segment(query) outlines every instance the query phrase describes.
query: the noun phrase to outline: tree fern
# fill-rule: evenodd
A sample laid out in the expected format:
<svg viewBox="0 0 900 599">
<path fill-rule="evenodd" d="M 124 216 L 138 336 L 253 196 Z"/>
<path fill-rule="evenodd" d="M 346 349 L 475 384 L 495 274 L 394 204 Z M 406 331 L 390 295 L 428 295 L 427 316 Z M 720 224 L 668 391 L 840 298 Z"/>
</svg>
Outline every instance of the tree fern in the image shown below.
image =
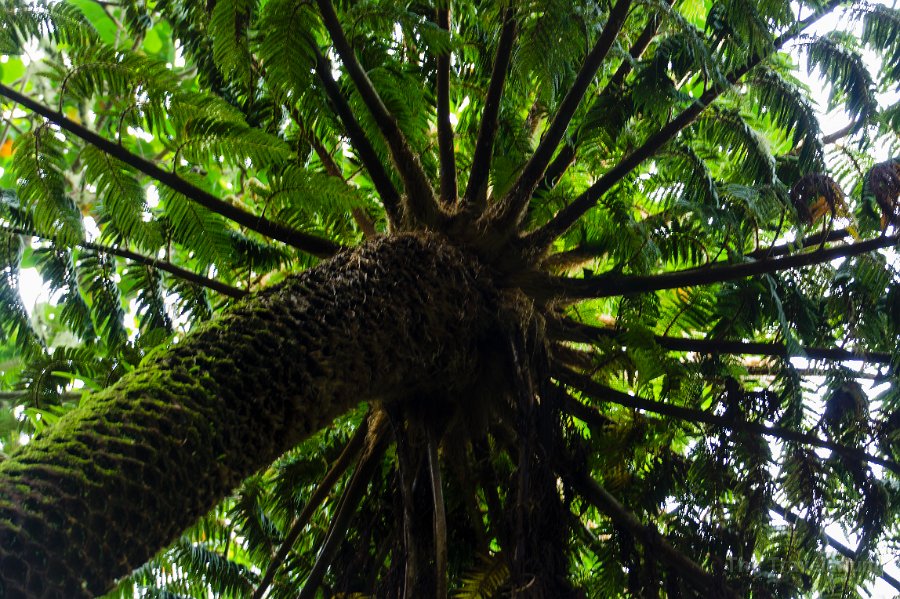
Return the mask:
<svg viewBox="0 0 900 599">
<path fill-rule="evenodd" d="M 894 368 L 900 324 L 894 247 L 898 243 L 897 111 L 885 94 L 897 87 L 895 8 L 777 0 L 447 2 L 228 0 L 100 3 L 75 0 L 45 5 L 10 1 L 0 6 L 0 95 L 6 99 L 0 149 L 0 427 L 0 594 L 130 597 L 495 596 L 854 596 L 874 582 L 900 588 L 883 560 L 897 538 L 898 398 Z M 796 77 L 798 52 L 852 123 L 835 131 L 817 116 L 816 94 Z M 24 284 L 38 273 L 46 293 L 24 305 Z M 818 38 L 809 33 L 829 13 L 848 18 Z M 843 527 L 850 547 L 829 534 Z"/>
</svg>

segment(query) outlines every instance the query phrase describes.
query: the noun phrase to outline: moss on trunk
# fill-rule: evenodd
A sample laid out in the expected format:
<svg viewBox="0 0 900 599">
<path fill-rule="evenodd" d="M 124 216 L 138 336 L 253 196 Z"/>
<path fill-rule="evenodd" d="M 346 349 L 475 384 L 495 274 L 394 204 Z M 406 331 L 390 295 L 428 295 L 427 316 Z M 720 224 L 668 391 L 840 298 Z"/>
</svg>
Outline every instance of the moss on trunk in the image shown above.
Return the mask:
<svg viewBox="0 0 900 599">
<path fill-rule="evenodd" d="M 439 388 L 443 391 L 464 385 L 476 368 L 479 347 L 493 313 L 489 281 L 467 256 L 432 237 L 408 235 L 369 243 L 237 304 L 226 315 L 146 362 L 114 386 L 92 396 L 45 434 L 0 465 L 0 598 L 90 597 L 108 590 L 115 581 L 146 560 L 219 501 L 245 477 L 272 462 L 278 455 L 363 400 L 397 400 Z"/>
</svg>

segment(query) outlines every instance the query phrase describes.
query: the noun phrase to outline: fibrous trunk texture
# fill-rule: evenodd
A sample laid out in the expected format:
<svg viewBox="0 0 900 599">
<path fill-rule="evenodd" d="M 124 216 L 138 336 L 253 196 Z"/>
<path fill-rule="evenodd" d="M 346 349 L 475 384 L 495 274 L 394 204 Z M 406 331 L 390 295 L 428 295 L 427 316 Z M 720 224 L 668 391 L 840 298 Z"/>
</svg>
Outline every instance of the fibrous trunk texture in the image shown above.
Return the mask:
<svg viewBox="0 0 900 599">
<path fill-rule="evenodd" d="M 492 303 L 488 280 L 467 256 L 433 237 L 408 235 L 371 242 L 244 301 L 173 348 L 150 359 L 113 386 L 90 397 L 55 426 L 0 465 L 0 599 L 90 597 L 108 590 L 116 579 L 147 560 L 232 490 L 243 478 L 269 464 L 282 453 L 364 399 L 392 401 L 427 394 L 429 389 L 454 390 L 471 378 Z"/>
</svg>

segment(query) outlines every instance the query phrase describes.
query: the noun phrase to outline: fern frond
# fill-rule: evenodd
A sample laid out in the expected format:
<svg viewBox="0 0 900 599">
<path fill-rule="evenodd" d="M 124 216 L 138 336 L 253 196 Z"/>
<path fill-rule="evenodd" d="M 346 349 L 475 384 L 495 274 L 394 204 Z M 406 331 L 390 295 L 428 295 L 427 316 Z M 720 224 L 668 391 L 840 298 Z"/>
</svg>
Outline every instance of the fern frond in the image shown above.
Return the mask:
<svg viewBox="0 0 900 599">
<path fill-rule="evenodd" d="M 49 62 L 50 69 L 45 75 L 57 84 L 60 103 L 67 97 L 81 102 L 102 94 L 125 106 L 155 104 L 158 110 L 163 108 L 165 97 L 172 84 L 173 72 L 161 61 L 134 53 L 99 44 L 75 48 L 67 54 L 67 62 Z"/>
<path fill-rule="evenodd" d="M 200 543 L 191 543 L 183 538 L 172 547 L 173 558 L 180 564 L 190 569 L 193 576 L 199 580 L 203 580 L 215 596 L 240 598 L 250 596 L 257 579 L 257 575 L 253 574 L 249 569 L 230 560 Z"/>
<path fill-rule="evenodd" d="M 258 0 L 217 0 L 209 17 L 208 32 L 212 42 L 213 60 L 226 79 L 234 80 L 245 90 L 250 88 L 253 58 L 250 52 L 249 31 L 257 9 Z"/>
<path fill-rule="evenodd" d="M 154 268 L 146 265 L 133 264 L 124 269 L 122 277 L 122 289 L 128 295 L 134 294 L 136 301 L 136 315 L 142 332 L 148 332 L 158 329 L 171 334 L 173 323 L 166 306 L 166 290 L 163 284 L 162 272 Z"/>
<path fill-rule="evenodd" d="M 717 148 L 731 148 L 732 157 L 743 161 L 743 172 L 748 180 L 764 184 L 772 184 L 775 180 L 775 161 L 767 142 L 756 130 L 752 128 L 738 111 L 730 109 L 713 107 L 699 119 L 696 127 L 700 137 L 711 147 L 711 151 L 715 154 Z"/>
<path fill-rule="evenodd" d="M 302 226 L 319 215 L 330 214 L 349 213 L 352 209 L 364 205 L 360 191 L 337 178 L 294 166 L 290 166 L 270 174 L 268 187 L 257 186 L 256 190 L 264 200 L 265 204 L 278 216 L 277 220 L 295 226 Z"/>
<path fill-rule="evenodd" d="M 160 206 L 162 215 L 174 241 L 182 244 L 193 252 L 197 260 L 204 266 L 230 264 L 233 256 L 230 229 L 226 220 L 217 214 L 189 200 L 182 195 L 167 188 L 161 188 L 160 193 Z M 186 178 L 193 178 L 189 172 L 182 175 Z"/>
<path fill-rule="evenodd" d="M 266 82 L 275 96 L 286 101 L 296 102 L 301 99 L 313 80 L 313 74 L 316 60 L 310 44 L 314 43 L 311 35 L 317 28 L 318 18 L 312 4 L 290 0 L 271 0 L 264 5 L 261 11 L 259 22 L 259 32 L 256 38 L 255 48 L 262 64 L 267 73 Z"/>
<path fill-rule="evenodd" d="M 115 280 L 118 276 L 114 258 L 91 250 L 83 250 L 79 253 L 76 263 L 79 284 L 88 300 L 95 327 L 101 334 L 104 341 L 109 348 L 115 350 L 121 348 L 128 339 L 128 333 L 123 323 L 124 313 L 121 296 Z"/>
<path fill-rule="evenodd" d="M 100 218 L 99 224 L 107 223 L 120 238 L 127 243 L 132 242 L 147 251 L 154 252 L 163 244 L 163 237 L 157 223 L 151 219 L 144 189 L 130 169 L 104 152 L 92 146 L 86 146 L 81 153 L 81 159 L 85 167 L 84 173 L 86 180 L 96 186 L 98 195 L 102 200 L 102 205 L 96 207 Z"/>
<path fill-rule="evenodd" d="M 174 279 L 171 284 L 169 289 L 176 297 L 175 304 L 178 316 L 188 318 L 190 323 L 194 324 L 208 320 L 212 318 L 213 312 L 206 289 L 200 286 L 181 279 Z"/>
<path fill-rule="evenodd" d="M 4 0 L 0 5 L 0 53 L 16 55 L 23 53 L 23 47 L 30 39 L 47 37 L 56 42 L 75 47 L 82 47 L 94 44 L 99 39 L 96 30 L 75 5 L 62 2 L 47 3 L 27 2 L 15 0 Z"/>
<path fill-rule="evenodd" d="M 860 54 L 854 49 L 848 47 L 842 42 L 843 38 L 837 35 L 827 35 L 811 41 L 806 47 L 808 70 L 818 69 L 832 86 L 829 101 L 830 108 L 843 103 L 851 117 L 856 121 L 854 131 L 862 129 L 877 112 L 878 104 L 874 90 L 874 82 Z"/>
<path fill-rule="evenodd" d="M 38 333 L 33 327 L 29 315 L 22 302 L 19 292 L 19 270 L 24 248 L 24 241 L 20 235 L 3 232 L 0 236 L 0 335 L 3 341 L 13 341 L 18 348 L 25 356 L 29 356 L 40 350 L 43 345 L 43 341 Z"/>
<path fill-rule="evenodd" d="M 18 194 L 25 208 L 31 211 L 31 217 L 37 230 L 48 237 L 59 239 L 62 243 L 73 244 L 83 239 L 84 235 L 81 215 L 71 198 L 66 195 L 67 184 L 63 174 L 67 166 L 66 148 L 60 134 L 47 125 L 43 125 L 18 137 L 14 142 L 12 167 L 17 176 Z"/>
<path fill-rule="evenodd" d="M 454 599 L 491 599 L 497 596 L 503 587 L 509 580 L 510 573 L 505 558 L 502 554 L 495 554 L 490 556 L 480 556 L 481 563 L 461 576 L 460 587 L 453 592 Z"/>
<path fill-rule="evenodd" d="M 793 146 L 797 154 L 801 170 L 804 174 L 810 172 L 820 172 L 824 167 L 824 151 L 821 139 L 821 130 L 815 111 L 796 83 L 788 80 L 773 70 L 765 68 L 757 68 L 748 81 L 751 87 L 751 94 L 756 100 L 757 114 L 763 117 L 763 109 L 787 134 L 792 136 Z"/>
<path fill-rule="evenodd" d="M 877 3 L 866 4 L 866 10 L 864 15 L 861 41 L 881 53 L 883 57 L 882 70 L 885 77 L 893 81 L 900 79 L 900 9 Z"/>
<path fill-rule="evenodd" d="M 200 118 L 193 118 L 185 124 L 181 132 L 176 154 L 196 164 L 204 164 L 209 160 L 223 160 L 228 164 L 240 167 L 251 166 L 247 163 L 248 159 L 254 168 L 263 168 L 289 160 L 292 153 L 289 147 L 281 140 L 264 132 L 241 123 Z"/>
<path fill-rule="evenodd" d="M 38 248 L 33 251 L 32 255 L 35 261 L 35 265 L 44 282 L 49 288 L 51 295 L 60 293 L 59 302 L 62 306 L 60 317 L 63 323 L 80 338 L 86 341 L 93 340 L 95 333 L 89 308 L 80 293 L 72 250 L 65 248 L 51 246 L 44 248 Z"/>
<path fill-rule="evenodd" d="M 35 356 L 23 370 L 20 385 L 28 391 L 30 406 L 41 408 L 59 405 L 65 388 L 72 382 L 72 377 L 81 376 L 92 381 L 103 380 L 109 369 L 108 362 L 98 358 L 95 348 L 88 346 L 84 347 L 57 347 L 52 350 Z"/>
</svg>

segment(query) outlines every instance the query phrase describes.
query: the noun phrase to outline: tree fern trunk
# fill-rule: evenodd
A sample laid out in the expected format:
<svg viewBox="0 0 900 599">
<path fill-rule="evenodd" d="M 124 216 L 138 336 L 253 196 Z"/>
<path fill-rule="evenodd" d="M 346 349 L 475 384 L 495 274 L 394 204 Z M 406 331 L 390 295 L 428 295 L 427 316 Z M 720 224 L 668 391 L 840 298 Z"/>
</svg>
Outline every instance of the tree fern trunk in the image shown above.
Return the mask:
<svg viewBox="0 0 900 599">
<path fill-rule="evenodd" d="M 461 388 L 472 376 L 490 300 L 486 281 L 467 257 L 432 237 L 404 236 L 370 243 L 237 304 L 226 315 L 151 359 L 113 386 L 92 396 L 54 427 L 0 465 L 0 598 L 74 598 L 98 595 L 177 536 L 248 475 L 272 462 L 277 456 L 362 400 L 397 400 L 435 388 Z"/>
</svg>

